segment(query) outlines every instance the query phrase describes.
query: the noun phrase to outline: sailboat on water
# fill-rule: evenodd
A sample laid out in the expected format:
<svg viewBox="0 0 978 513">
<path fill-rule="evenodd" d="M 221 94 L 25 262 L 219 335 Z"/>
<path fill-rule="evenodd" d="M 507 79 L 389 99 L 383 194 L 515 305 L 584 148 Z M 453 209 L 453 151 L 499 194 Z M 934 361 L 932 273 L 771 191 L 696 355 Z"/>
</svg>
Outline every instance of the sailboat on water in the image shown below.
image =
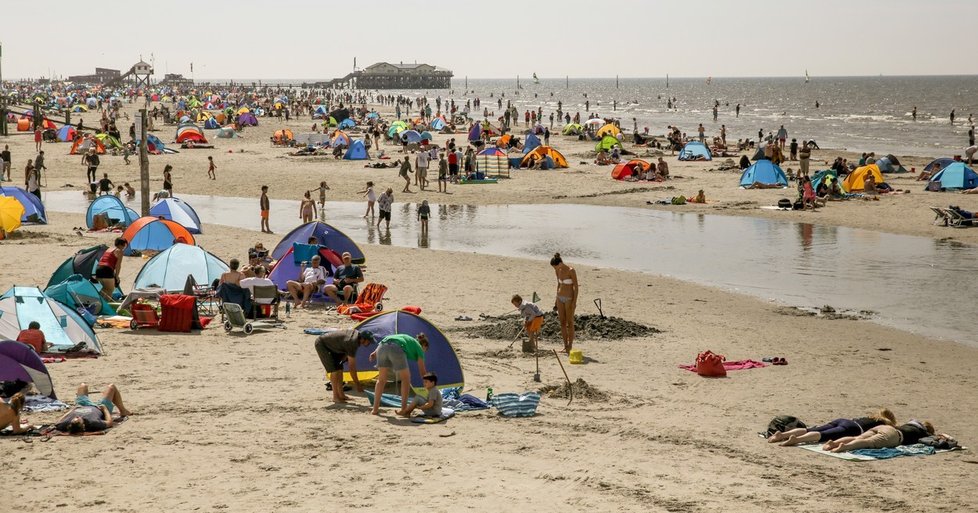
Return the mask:
<svg viewBox="0 0 978 513">
<path fill-rule="evenodd" d="M 806 84 L 810 82 L 810 77 L 808 72 L 806 68 L 805 73 L 805 82 Z"/>
<path fill-rule="evenodd" d="M 536 73 L 534 71 L 533 76 L 534 85 L 535 84 L 539 84 L 540 82 L 538 78 Z"/>
</svg>

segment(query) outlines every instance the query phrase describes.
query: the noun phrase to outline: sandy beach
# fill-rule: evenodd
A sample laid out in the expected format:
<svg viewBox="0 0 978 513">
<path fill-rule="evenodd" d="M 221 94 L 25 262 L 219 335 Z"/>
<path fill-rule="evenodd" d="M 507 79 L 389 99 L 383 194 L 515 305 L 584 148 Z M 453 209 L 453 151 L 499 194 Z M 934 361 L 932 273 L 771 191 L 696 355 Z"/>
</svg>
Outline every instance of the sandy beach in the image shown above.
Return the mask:
<svg viewBox="0 0 978 513">
<path fill-rule="evenodd" d="M 350 327 L 352 321 L 321 309 L 294 311 L 284 331 L 229 335 L 216 326 L 186 335 L 98 328 L 106 354 L 97 359 L 49 364 L 59 398 L 70 400 L 78 383 L 117 384 L 135 415 L 103 436 L 2 441 L 10 478 L 0 502 L 28 511 L 319 511 L 329 508 L 365 508 L 378 511 L 514 511 L 768 511 L 788 505 L 796 511 L 972 511 L 978 494 L 971 482 L 977 457 L 970 451 L 859 464 L 765 443 L 757 434 L 775 414 L 795 415 L 810 423 L 891 407 L 899 419 L 925 418 L 966 445 L 975 445 L 976 379 L 967 366 L 978 350 L 956 342 L 927 338 L 864 321 L 804 316 L 781 305 L 665 277 L 573 263 L 583 292 L 578 314 L 598 314 L 588 298 L 602 297 L 605 314 L 657 328 L 658 334 L 620 339 L 584 339 L 578 344 L 590 361 L 584 365 L 565 365 L 571 380 L 583 379 L 595 393 L 572 400 L 544 395 L 536 417 L 512 420 L 488 411 L 461 414 L 441 425 L 414 425 L 392 414 L 371 417 L 363 395 L 346 406 L 332 405 L 308 327 Z M 207 224 L 197 243 L 223 259 L 242 258 L 257 240 L 272 248 L 282 237 L 258 232 L 259 186 L 269 184 L 271 200 L 297 200 L 324 179 L 331 188 L 326 201 L 361 201 L 365 181 L 395 189 L 395 203 L 428 201 L 464 205 L 557 203 L 660 208 L 680 212 L 762 217 L 978 243 L 978 231 L 934 226 L 928 206 L 953 204 L 978 211 L 978 195 L 928 193 L 911 175 L 887 176 L 893 188 L 910 190 L 871 201 L 833 202 L 813 213 L 759 209 L 795 195 L 794 190 L 741 190 L 738 171 L 715 171 L 723 161 L 683 163 L 666 151 L 672 179 L 666 182 L 621 182 L 610 179 L 611 167 L 593 165 L 593 144 L 554 134 L 550 142 L 568 158 L 569 170 L 517 171 L 493 186 L 450 186 L 448 195 L 431 192 L 403 194 L 396 169 L 364 169 L 364 162 L 290 156 L 268 139 L 280 127 L 308 133 L 312 121 L 306 117 L 286 123 L 277 118 L 262 118 L 239 139 L 213 139 L 214 150 L 185 150 L 176 155 L 150 156 L 152 193 L 161 189 L 163 165 L 173 164 L 174 192 L 222 196 L 254 202 L 254 230 Z M 536 361 L 505 340 L 476 337 L 481 315 L 506 312 L 511 294 L 538 291 L 547 310 L 553 300 L 553 271 L 546 261 L 366 244 L 359 241 L 368 258 L 367 280 L 388 285 L 388 306 L 421 305 L 427 318 L 446 331 L 459 355 L 470 394 L 521 392 L 561 383 L 565 379 L 552 353 L 540 357 L 542 384 L 532 381 Z M 79 249 L 112 241 L 113 234 L 74 231 L 85 224 L 83 213 L 51 213 L 49 225 L 22 227 L 20 235 L 0 243 L 0 290 L 15 285 L 44 285 L 57 265 Z M 710 380 L 678 368 L 708 349 L 734 360 L 784 355 L 789 365 L 733 372 L 726 379 Z M 47 190 L 81 190 L 86 171 L 67 143 L 45 144 Z M 103 156 L 101 168 L 116 183 L 138 183 L 138 157 L 127 167 L 121 157 Z M 0 139 L 11 147 L 16 185 L 34 142 L 24 134 Z M 646 203 L 700 190 L 706 191 L 707 205 L 653 206 Z M 128 291 L 144 259 L 125 258 L 121 282 Z M 823 162 L 852 154 L 826 149 L 814 152 L 812 170 L 828 168 Z M 921 169 L 933 156 L 899 156 L 905 167 Z M 51 423 L 58 414 L 27 414 L 32 423 Z M 207 155 L 217 162 L 217 181 L 207 180 Z M 158 126 L 157 137 L 171 142 L 175 126 Z M 396 146 L 380 147 L 394 158 L 403 155 Z M 544 340 L 544 349 L 559 348 L 559 340 Z"/>
</svg>

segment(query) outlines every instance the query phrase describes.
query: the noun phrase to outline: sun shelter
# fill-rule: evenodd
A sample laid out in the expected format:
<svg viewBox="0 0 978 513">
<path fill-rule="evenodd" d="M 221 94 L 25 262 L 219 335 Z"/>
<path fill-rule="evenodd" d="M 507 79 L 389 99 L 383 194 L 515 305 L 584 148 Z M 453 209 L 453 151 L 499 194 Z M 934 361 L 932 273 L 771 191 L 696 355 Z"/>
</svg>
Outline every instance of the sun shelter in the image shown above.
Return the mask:
<svg viewBox="0 0 978 513">
<path fill-rule="evenodd" d="M 34 388 L 41 394 L 57 400 L 50 374 L 39 355 L 28 345 L 20 342 L 7 340 L 0 342 L 0 381 L 20 381 L 33 384 Z"/>
<path fill-rule="evenodd" d="M 708 147 L 704 143 L 697 141 L 689 141 L 679 153 L 678 160 L 685 161 L 703 160 L 708 161 L 712 160 L 712 155 Z"/>
<path fill-rule="evenodd" d="M 342 131 L 338 130 L 333 133 L 330 142 L 330 146 L 334 148 L 339 147 L 349 147 L 351 143 L 351 139 L 348 134 Z"/>
<path fill-rule="evenodd" d="M 175 139 L 177 143 L 189 142 L 200 143 L 207 143 L 207 140 L 202 130 L 194 124 L 188 123 L 179 126 L 176 132 Z"/>
<path fill-rule="evenodd" d="M 162 251 L 178 243 L 189 244 L 196 244 L 195 238 L 188 230 L 176 222 L 151 216 L 147 216 L 138 219 L 131 224 L 122 235 L 129 243 L 125 250 L 125 255 L 130 256 L 135 251 Z"/>
<path fill-rule="evenodd" d="M 108 226 L 119 226 L 124 228 L 130 226 L 139 216 L 131 209 L 125 206 L 121 199 L 111 194 L 97 197 L 89 206 L 86 213 L 86 224 L 89 229 L 93 229 L 96 223 L 95 221 L 98 216 L 104 215 Z"/>
<path fill-rule="evenodd" d="M 104 244 L 80 250 L 71 257 L 65 260 L 53 273 L 46 286 L 47 287 L 60 283 L 67 279 L 71 276 L 77 274 L 87 278 L 94 276 L 95 269 L 101 257 L 108 248 Z"/>
<path fill-rule="evenodd" d="M 543 169 L 562 168 L 567 168 L 568 164 L 566 158 L 558 151 L 552 147 L 548 146 L 541 146 L 524 155 L 520 163 L 520 167 L 530 167 L 541 160 L 545 163 Z"/>
<path fill-rule="evenodd" d="M 528 153 L 532 151 L 538 147 L 542 146 L 542 142 L 538 136 L 531 133 L 526 135 L 524 142 L 523 152 L 524 154 Z"/>
<path fill-rule="evenodd" d="M 609 122 L 596 131 L 596 137 L 603 137 L 606 135 L 610 135 L 613 137 L 617 138 L 621 131 L 617 126 Z"/>
<path fill-rule="evenodd" d="M 51 352 L 64 352 L 81 342 L 85 342 L 87 348 L 101 354 L 101 347 L 98 338 L 84 319 L 73 310 L 44 295 L 38 288 L 15 286 L 0 297 L 0 339 L 15 340 L 20 331 L 29 327 L 30 322 L 35 321 L 39 323 L 47 341 L 51 344 Z"/>
<path fill-rule="evenodd" d="M 66 125 L 57 131 L 57 137 L 58 141 L 63 142 L 73 142 L 77 136 L 77 132 L 75 128 L 69 125 Z"/>
<path fill-rule="evenodd" d="M 150 210 L 150 215 L 154 217 L 166 219 L 177 223 L 185 228 L 190 234 L 198 234 L 202 233 L 202 224 L 197 213 L 192 206 L 180 199 L 179 198 L 165 198 L 156 203 Z"/>
<path fill-rule="evenodd" d="M 363 140 L 353 140 L 342 158 L 348 160 L 363 160 L 370 159 Z"/>
<path fill-rule="evenodd" d="M 473 123 L 468 133 L 468 138 L 467 136 L 468 141 L 477 141 L 481 140 L 482 136 L 482 127 L 480 123 Z"/>
<path fill-rule="evenodd" d="M 878 167 L 874 164 L 870 164 L 856 169 L 846 177 L 842 184 L 842 188 L 847 192 L 859 192 L 864 190 L 865 177 L 869 172 L 874 176 L 876 185 L 881 184 L 885 181 Z"/>
<path fill-rule="evenodd" d="M 405 130 L 399 134 L 400 141 L 405 144 L 411 144 L 420 143 L 422 137 L 420 133 L 415 130 Z"/>
<path fill-rule="evenodd" d="M 209 117 L 204 123 L 204 128 L 207 129 L 217 129 L 221 128 L 219 123 L 216 118 L 212 117 Z"/>
<path fill-rule="evenodd" d="M 26 224 L 47 224 L 45 209 L 40 199 L 36 196 L 19 187 L 9 186 L 4 186 L 0 188 L 0 197 L 7 197 L 12 198 L 22 205 L 24 210 L 20 219 L 21 223 Z"/>
<path fill-rule="evenodd" d="M 290 129 L 286 128 L 278 130 L 273 133 L 273 140 L 274 144 L 281 145 L 289 144 L 287 142 L 294 140 L 294 134 Z"/>
<path fill-rule="evenodd" d="M 8 197 L 0 197 L 0 226 L 4 233 L 11 233 L 18 229 L 22 223 L 21 219 L 24 214 L 24 206 L 14 198 Z"/>
<path fill-rule="evenodd" d="M 924 167 L 924 171 L 932 172 L 939 167 L 940 169 L 944 169 L 956 161 L 952 158 L 939 158 L 932 161 Z"/>
<path fill-rule="evenodd" d="M 234 138 L 239 137 L 237 133 L 234 129 L 230 127 L 224 128 L 219 128 L 217 134 L 216 133 L 217 138 Z"/>
<path fill-rule="evenodd" d="M 787 177 L 781 168 L 768 160 L 760 160 L 755 163 L 743 171 L 740 181 L 740 187 L 750 187 L 757 184 L 767 186 L 775 186 L 788 187 L 788 182 Z"/>
<path fill-rule="evenodd" d="M 120 150 L 124 147 L 119 140 L 112 136 L 106 133 L 98 133 L 100 134 L 95 134 L 95 138 L 103 144 L 107 149 Z"/>
<path fill-rule="evenodd" d="M 81 137 L 76 139 L 69 153 L 72 155 L 88 153 L 90 150 L 94 149 L 97 154 L 105 154 L 106 150 L 105 145 L 99 140 L 93 136 L 89 135 L 90 136 Z"/>
<path fill-rule="evenodd" d="M 571 123 L 566 125 L 565 125 L 561 131 L 562 135 L 579 135 L 583 133 L 584 129 L 582 125 L 577 123 Z"/>
<path fill-rule="evenodd" d="M 477 169 L 486 176 L 495 175 L 500 175 L 505 171 L 508 176 L 509 168 L 509 162 L 506 153 L 495 147 L 489 147 L 479 152 L 475 158 Z"/>
<path fill-rule="evenodd" d="M 640 177 L 649 169 L 650 165 L 648 162 L 640 159 L 637 159 L 626 162 L 620 163 L 612 170 L 611 175 L 614 180 L 624 180 L 629 177 L 634 176 Z"/>
<path fill-rule="evenodd" d="M 447 126 L 447 122 L 443 116 L 438 116 L 433 119 L 429 124 L 430 129 L 438 131 L 446 127 Z"/>
<path fill-rule="evenodd" d="M 147 134 L 147 151 L 151 154 L 176 153 L 176 151 L 168 149 L 162 141 L 154 134 Z M 140 140 L 136 140 L 137 147 L 140 143 Z"/>
<path fill-rule="evenodd" d="M 931 191 L 962 190 L 973 189 L 978 187 L 978 174 L 962 162 L 954 162 L 932 176 L 925 189 Z"/>
<path fill-rule="evenodd" d="M 838 180 L 838 174 L 836 170 L 830 169 L 818 171 L 811 178 L 813 190 L 817 190 L 820 185 L 823 181 L 828 185 L 833 181 Z"/>
<path fill-rule="evenodd" d="M 258 126 L 258 120 L 254 114 L 250 112 L 246 112 L 238 116 L 238 123 L 242 126 Z"/>
<path fill-rule="evenodd" d="M 276 263 L 267 276 L 277 287 L 281 291 L 287 291 L 287 281 L 300 279 L 301 262 L 309 262 L 313 256 L 317 255 L 321 257 L 321 263 L 327 270 L 326 284 L 331 284 L 336 267 L 342 264 L 340 256 L 330 249 L 312 245 L 295 243 Z"/>
<path fill-rule="evenodd" d="M 365 262 L 365 257 L 362 251 L 356 243 L 342 232 L 332 226 L 321 222 L 315 221 L 300 225 L 285 235 L 271 253 L 270 257 L 279 261 L 291 247 L 293 243 L 306 244 L 311 237 L 315 237 L 319 245 L 324 246 L 339 254 L 350 252 L 353 263 L 361 264 Z"/>
<path fill-rule="evenodd" d="M 613 147 L 617 146 L 620 148 L 622 147 L 622 143 L 615 137 L 610 135 L 606 135 L 596 144 L 595 149 L 596 152 L 606 151 L 610 151 Z"/>
<path fill-rule="evenodd" d="M 354 128 L 356 125 L 355 121 L 352 118 L 348 118 L 338 123 L 338 128 L 345 129 L 350 128 Z"/>
<path fill-rule="evenodd" d="M 438 374 L 438 389 L 464 387 L 463 372 L 458 357 L 447 336 L 433 324 L 423 317 L 404 311 L 387 311 L 360 322 L 355 328 L 361 331 L 370 331 L 378 342 L 388 335 L 405 334 L 416 338 L 419 333 L 424 333 L 428 339 L 429 348 L 424 357 L 426 370 Z M 358 371 L 376 371 L 376 363 L 370 361 L 368 357 L 376 348 L 378 344 L 374 343 L 365 347 L 361 346 L 357 352 L 356 359 Z M 415 361 L 408 362 L 411 373 L 411 385 L 417 393 L 423 393 L 423 383 Z"/>
<path fill-rule="evenodd" d="M 184 291 L 188 276 L 193 276 L 195 282 L 201 284 L 211 284 L 229 269 L 228 265 L 219 258 L 199 247 L 187 244 L 175 244 L 147 261 L 138 274 L 134 284 L 134 288 L 141 289 L 152 287 L 160 287 L 167 291 Z"/>
<path fill-rule="evenodd" d="M 83 316 L 91 327 L 95 321 L 95 316 L 104 315 L 109 316 L 116 315 L 116 311 L 105 299 L 100 293 L 101 285 L 96 283 L 92 283 L 89 279 L 75 273 L 62 282 L 46 288 L 44 294 L 69 308 L 78 311 L 79 308 L 83 308 L 91 314 L 91 316 Z"/>
</svg>

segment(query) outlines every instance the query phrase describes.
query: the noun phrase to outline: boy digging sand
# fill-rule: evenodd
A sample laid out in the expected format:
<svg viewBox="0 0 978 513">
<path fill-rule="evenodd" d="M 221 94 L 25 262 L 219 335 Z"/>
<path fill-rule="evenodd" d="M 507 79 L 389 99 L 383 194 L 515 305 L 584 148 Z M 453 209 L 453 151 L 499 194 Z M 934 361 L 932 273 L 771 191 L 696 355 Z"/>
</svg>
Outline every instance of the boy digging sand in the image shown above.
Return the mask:
<svg viewBox="0 0 978 513">
<path fill-rule="evenodd" d="M 516 294 L 511 299 L 512 304 L 519 310 L 525 321 L 525 327 L 529 340 L 523 342 L 522 349 L 524 353 L 531 353 L 537 351 L 537 345 L 538 335 L 544 321 L 544 315 L 537 305 L 531 302 L 525 302 L 520 295 Z"/>
<path fill-rule="evenodd" d="M 439 389 L 436 388 L 437 382 L 437 378 L 436 374 L 430 372 L 423 375 L 423 384 L 428 393 L 427 400 L 419 396 L 415 396 L 412 401 L 406 409 L 403 415 L 409 417 L 416 408 L 420 408 L 424 417 L 441 417 L 442 411 L 443 397 Z"/>
</svg>

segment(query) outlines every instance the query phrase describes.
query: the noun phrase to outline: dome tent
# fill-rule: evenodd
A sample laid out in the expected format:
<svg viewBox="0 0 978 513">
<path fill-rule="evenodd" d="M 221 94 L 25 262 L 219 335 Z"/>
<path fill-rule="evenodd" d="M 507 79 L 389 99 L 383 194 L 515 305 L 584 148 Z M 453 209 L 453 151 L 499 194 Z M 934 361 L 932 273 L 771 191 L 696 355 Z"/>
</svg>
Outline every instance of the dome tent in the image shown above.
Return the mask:
<svg viewBox="0 0 978 513">
<path fill-rule="evenodd" d="M 175 244 L 147 261 L 138 274 L 134 284 L 134 288 L 160 287 L 167 291 L 182 291 L 186 285 L 187 277 L 192 275 L 197 283 L 204 284 L 210 284 L 229 269 L 228 265 L 219 258 L 197 246 L 185 244 Z"/>
</svg>

